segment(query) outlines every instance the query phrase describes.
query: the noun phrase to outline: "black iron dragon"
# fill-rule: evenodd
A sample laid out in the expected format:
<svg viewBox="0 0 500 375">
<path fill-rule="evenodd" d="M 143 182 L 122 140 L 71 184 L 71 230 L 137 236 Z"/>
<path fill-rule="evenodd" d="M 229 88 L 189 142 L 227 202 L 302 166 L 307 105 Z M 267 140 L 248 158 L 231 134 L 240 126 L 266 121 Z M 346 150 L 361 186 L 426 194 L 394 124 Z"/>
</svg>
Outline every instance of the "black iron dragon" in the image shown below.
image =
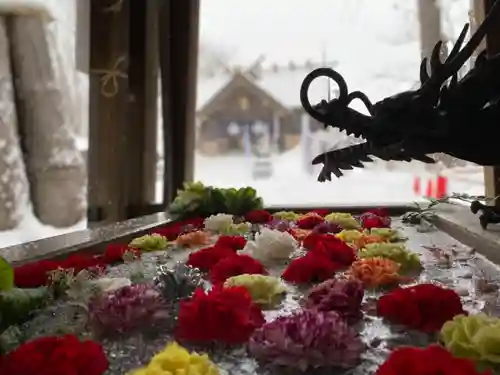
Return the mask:
<svg viewBox="0 0 500 375">
<path fill-rule="evenodd" d="M 500 165 L 500 152 L 485 146 L 485 138 L 497 139 L 500 135 L 500 55 L 488 56 L 484 52 L 479 54 L 473 67 L 463 78 L 458 79 L 458 72 L 473 54 L 494 24 L 500 22 L 500 0 L 493 5 L 482 23 L 463 47 L 469 26 L 465 25 L 451 52 L 444 62 L 440 61 L 441 41 L 436 44 L 429 61 L 423 58 L 420 68 L 420 85 L 418 89 L 401 93 L 372 104 L 367 96 L 361 91 L 350 92 L 343 76 L 331 68 L 319 68 L 307 75 L 302 84 L 300 98 L 303 107 L 310 116 L 325 125 L 335 127 L 348 134 L 364 138 L 365 142 L 348 147 L 327 152 L 315 157 L 312 164 L 324 164 L 318 180 L 322 182 L 331 179 L 332 174 L 338 177 L 343 175 L 342 171 L 363 167 L 363 163 L 372 161 L 371 156 L 386 160 L 406 161 L 417 160 L 427 163 L 436 162 L 428 154 L 445 153 L 454 157 L 486 166 Z M 309 102 L 308 91 L 311 84 L 317 77 L 327 77 L 335 81 L 339 88 L 338 98 L 313 105 Z M 355 99 L 362 100 L 370 115 L 362 114 L 348 106 Z"/>
</svg>

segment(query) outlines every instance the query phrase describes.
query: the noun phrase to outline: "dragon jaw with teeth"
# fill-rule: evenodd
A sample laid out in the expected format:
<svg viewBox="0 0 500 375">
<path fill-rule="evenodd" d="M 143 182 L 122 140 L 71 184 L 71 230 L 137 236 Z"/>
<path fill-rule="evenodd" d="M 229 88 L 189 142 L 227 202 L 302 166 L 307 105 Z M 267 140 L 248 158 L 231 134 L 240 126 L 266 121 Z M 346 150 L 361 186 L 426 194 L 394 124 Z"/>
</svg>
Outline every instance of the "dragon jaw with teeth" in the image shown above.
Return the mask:
<svg viewBox="0 0 500 375">
<path fill-rule="evenodd" d="M 425 58 L 420 65 L 420 85 L 418 89 L 401 93 L 372 104 L 367 96 L 360 91 L 349 92 L 345 79 L 335 70 L 328 68 L 319 68 L 308 74 L 301 85 L 300 100 L 306 112 L 317 121 L 363 139 L 363 143 L 326 152 L 313 159 L 312 164 L 324 164 L 318 181 L 331 180 L 331 175 L 342 176 L 342 171 L 363 167 L 363 163 L 372 161 L 371 156 L 384 160 L 407 161 L 418 160 L 428 164 L 436 162 L 427 154 L 442 153 L 485 166 L 500 165 L 500 155 L 493 146 L 485 145 L 485 137 L 496 140 L 500 135 L 500 54 L 488 58 L 484 52 L 477 57 L 474 67 L 461 79 L 457 79 L 458 72 L 471 56 L 496 22 L 500 22 L 500 0 L 496 0 L 481 25 L 462 48 L 469 26 L 465 25 L 451 52 L 443 63 L 439 58 L 442 42 L 436 44 L 429 62 Z M 312 82 L 319 77 L 326 77 L 334 81 L 339 87 L 339 96 L 329 102 L 325 101 L 313 106 L 309 101 L 307 92 Z M 365 105 L 369 114 L 365 115 L 349 107 L 350 103 L 357 99 Z M 430 75 L 427 71 L 430 64 Z"/>
</svg>

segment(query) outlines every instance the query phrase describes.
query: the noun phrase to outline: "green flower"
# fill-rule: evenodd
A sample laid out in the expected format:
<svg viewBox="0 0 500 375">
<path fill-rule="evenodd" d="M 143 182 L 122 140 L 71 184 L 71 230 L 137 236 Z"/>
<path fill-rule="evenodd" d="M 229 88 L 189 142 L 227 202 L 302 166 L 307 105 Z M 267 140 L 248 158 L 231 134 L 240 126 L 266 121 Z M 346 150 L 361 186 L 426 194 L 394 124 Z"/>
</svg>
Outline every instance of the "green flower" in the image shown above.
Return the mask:
<svg viewBox="0 0 500 375">
<path fill-rule="evenodd" d="M 441 329 L 441 339 L 445 347 L 455 356 L 461 358 L 465 358 L 489 364 L 496 365 L 500 364 L 500 319 L 488 316 L 483 313 L 469 316 L 461 315 L 456 316 L 453 320 L 446 322 Z"/>
<path fill-rule="evenodd" d="M 281 211 L 273 214 L 273 216 L 274 218 L 279 220 L 294 221 L 299 219 L 301 215 L 295 212 L 291 211 Z"/>
<path fill-rule="evenodd" d="M 138 249 L 142 251 L 157 251 L 165 249 L 168 246 L 169 242 L 167 238 L 161 235 L 157 234 L 153 234 L 149 235 L 145 235 L 134 239 L 129 243 L 129 247 Z"/>
<path fill-rule="evenodd" d="M 251 230 L 251 224 L 247 222 L 242 222 L 244 223 L 237 223 L 239 224 L 232 223 L 221 227 L 219 230 L 220 233 L 228 235 L 236 235 L 249 233 Z"/>
<path fill-rule="evenodd" d="M 361 258 L 375 258 L 380 257 L 392 260 L 401 265 L 402 272 L 408 272 L 420 270 L 422 266 L 418 255 L 408 250 L 402 244 L 386 243 L 371 243 L 373 244 L 368 244 L 357 254 Z"/>
<path fill-rule="evenodd" d="M 343 230 L 335 236 L 337 236 L 337 237 L 345 242 L 350 243 L 354 242 L 359 239 L 363 236 L 363 233 L 358 230 Z"/>
<path fill-rule="evenodd" d="M 241 286 L 247 289 L 252 297 L 254 303 L 268 307 L 271 307 L 280 302 L 280 298 L 286 291 L 285 287 L 278 278 L 270 276 L 253 274 L 241 274 L 243 275 L 234 276 L 226 280 L 223 287 L 228 287 Z"/>
<path fill-rule="evenodd" d="M 399 231 L 389 228 L 373 228 L 369 230 L 365 230 L 365 232 L 369 233 L 369 234 L 378 236 L 388 241 L 395 242 L 401 241 L 405 239 L 399 232 Z"/>
<path fill-rule="evenodd" d="M 3 291 L 11 289 L 14 287 L 14 271 L 12 266 L 2 257 L 0 257 L 0 291 Z"/>
<path fill-rule="evenodd" d="M 340 213 L 336 212 L 338 213 L 331 213 L 325 216 L 326 221 L 334 223 L 338 225 L 343 229 L 360 229 L 361 227 L 360 223 L 350 214 L 348 213 Z"/>
</svg>

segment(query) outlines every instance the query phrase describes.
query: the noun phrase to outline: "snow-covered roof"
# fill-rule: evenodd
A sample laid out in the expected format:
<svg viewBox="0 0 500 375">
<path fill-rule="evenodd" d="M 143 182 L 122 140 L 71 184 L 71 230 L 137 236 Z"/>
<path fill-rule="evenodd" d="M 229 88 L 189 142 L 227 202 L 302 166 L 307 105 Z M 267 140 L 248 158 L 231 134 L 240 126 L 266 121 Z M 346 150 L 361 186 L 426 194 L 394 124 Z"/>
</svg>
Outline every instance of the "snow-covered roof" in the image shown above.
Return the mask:
<svg viewBox="0 0 500 375">
<path fill-rule="evenodd" d="M 247 75 L 248 78 L 273 98 L 287 108 L 295 108 L 301 106 L 299 95 L 301 85 L 306 75 L 316 68 L 324 66 L 335 68 L 335 64 L 330 63 L 323 65 L 311 65 L 296 67 L 274 67 L 264 68 L 259 71 L 256 78 Z M 201 77 L 198 79 L 197 96 L 197 110 L 203 107 L 232 80 L 233 76 L 229 73 L 220 73 L 211 77 Z M 323 83 L 319 82 L 315 82 L 311 85 L 309 95 L 310 101 L 314 103 L 327 98 L 327 93 L 328 87 L 325 79 Z M 332 90 L 336 86 L 333 83 Z"/>
</svg>

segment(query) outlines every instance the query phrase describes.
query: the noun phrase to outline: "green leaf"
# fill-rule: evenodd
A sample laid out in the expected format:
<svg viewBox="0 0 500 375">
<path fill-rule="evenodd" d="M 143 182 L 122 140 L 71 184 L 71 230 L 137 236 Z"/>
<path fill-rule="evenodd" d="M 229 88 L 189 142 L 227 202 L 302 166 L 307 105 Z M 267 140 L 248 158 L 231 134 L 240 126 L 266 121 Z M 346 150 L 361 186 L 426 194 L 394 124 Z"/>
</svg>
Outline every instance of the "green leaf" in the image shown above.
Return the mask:
<svg viewBox="0 0 500 375">
<path fill-rule="evenodd" d="M 8 290 L 13 288 L 14 284 L 14 271 L 12 266 L 2 257 L 0 257 L 0 291 L 3 291 Z"/>
</svg>

